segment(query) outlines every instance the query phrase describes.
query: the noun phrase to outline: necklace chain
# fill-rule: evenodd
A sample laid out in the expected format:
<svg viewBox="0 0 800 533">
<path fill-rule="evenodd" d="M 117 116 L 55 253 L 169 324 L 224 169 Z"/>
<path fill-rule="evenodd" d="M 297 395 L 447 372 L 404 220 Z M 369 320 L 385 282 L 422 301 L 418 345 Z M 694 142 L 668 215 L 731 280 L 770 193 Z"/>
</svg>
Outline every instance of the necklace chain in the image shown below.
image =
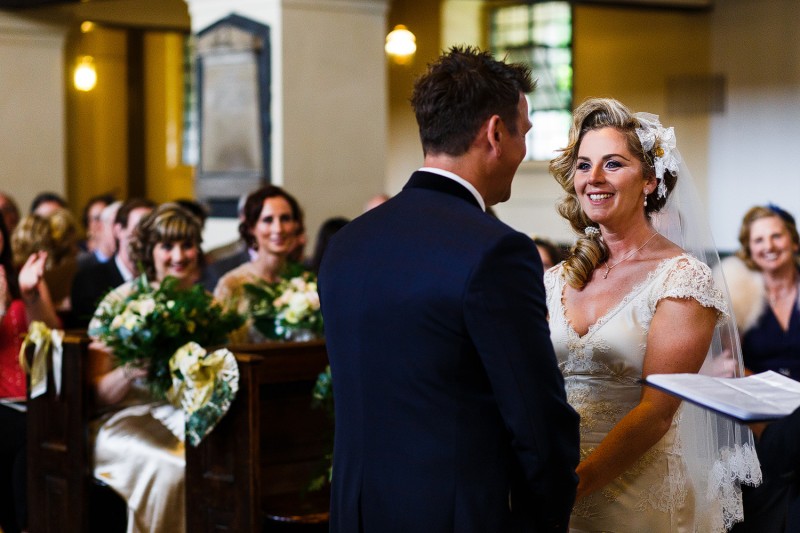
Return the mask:
<svg viewBox="0 0 800 533">
<path fill-rule="evenodd" d="M 609 266 L 608 261 L 603 262 L 606 269 L 605 273 L 603 275 L 603 279 L 607 279 L 610 271 L 612 269 L 628 259 L 641 250 L 659 233 L 655 231 L 641 246 L 632 251 L 627 253 L 623 258 L 613 265 Z"/>
</svg>

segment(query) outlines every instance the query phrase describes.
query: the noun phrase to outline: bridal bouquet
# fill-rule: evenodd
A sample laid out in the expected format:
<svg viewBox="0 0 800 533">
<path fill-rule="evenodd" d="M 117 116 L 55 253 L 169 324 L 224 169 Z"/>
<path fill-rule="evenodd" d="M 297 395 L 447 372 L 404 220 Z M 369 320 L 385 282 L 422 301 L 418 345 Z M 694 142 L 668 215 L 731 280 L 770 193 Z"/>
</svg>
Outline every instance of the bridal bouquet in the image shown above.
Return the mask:
<svg viewBox="0 0 800 533">
<path fill-rule="evenodd" d="M 229 333 L 242 325 L 244 319 L 235 312 L 225 312 L 201 286 L 184 289 L 179 288 L 176 278 L 167 277 L 157 286 L 151 285 L 143 275 L 133 282 L 133 290 L 121 299 L 105 299 L 96 311 L 88 332 L 110 347 L 119 365 L 130 364 L 148 369 L 148 379 L 153 395 L 163 399 L 172 382 L 170 373 L 169 362 L 176 350 L 191 341 L 205 347 L 222 344 Z"/>
<path fill-rule="evenodd" d="M 245 288 L 250 302 L 250 310 L 255 328 L 266 337 L 273 340 L 284 340 L 305 341 L 322 336 L 323 325 L 316 279 L 312 273 L 305 271 L 295 276 L 282 279 L 276 283 L 259 282 L 246 284 Z"/>
</svg>

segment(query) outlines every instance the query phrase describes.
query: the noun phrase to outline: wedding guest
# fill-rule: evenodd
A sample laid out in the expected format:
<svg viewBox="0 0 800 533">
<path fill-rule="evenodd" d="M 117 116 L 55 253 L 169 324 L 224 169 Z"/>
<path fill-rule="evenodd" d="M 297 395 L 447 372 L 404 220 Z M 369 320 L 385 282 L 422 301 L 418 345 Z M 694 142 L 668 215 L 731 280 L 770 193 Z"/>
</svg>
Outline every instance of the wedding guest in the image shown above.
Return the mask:
<svg viewBox="0 0 800 533">
<path fill-rule="evenodd" d="M 111 231 L 117 243 L 117 251 L 109 261 L 90 265 L 77 272 L 71 288 L 72 312 L 72 320 L 70 327 L 86 328 L 100 300 L 108 291 L 124 283 L 132 280 L 138 273 L 137 263 L 131 252 L 131 242 L 138 223 L 155 208 L 155 204 L 148 199 L 135 198 L 124 202 L 116 211 Z M 112 213 L 104 211 L 103 217 Z M 104 231 L 108 232 L 108 226 Z"/>
<path fill-rule="evenodd" d="M 47 261 L 44 275 L 51 293 L 52 300 L 58 312 L 67 317 L 71 310 L 70 291 L 78 266 L 77 260 L 78 250 L 78 227 L 70 212 L 58 207 L 45 216 L 34 213 L 22 218 L 14 232 L 11 239 L 15 265 L 19 268 L 32 254 L 39 252 L 47 252 Z"/>
<path fill-rule="evenodd" d="M 543 267 L 545 271 L 551 268 L 562 261 L 562 255 L 560 249 L 553 242 L 548 239 L 534 235 L 531 237 L 536 246 L 542 261 Z"/>
<path fill-rule="evenodd" d="M 336 420 L 331 508 L 331 533 L 402 531 L 455 532 L 565 531 L 577 481 L 573 472 L 579 458 L 577 415 L 568 405 L 548 335 L 541 263 L 531 239 L 485 213 L 485 206 L 508 200 L 514 175 L 526 152 L 525 133 L 531 128 L 525 94 L 534 89 L 527 66 L 496 61 L 491 54 L 469 47 L 454 47 L 434 62 L 415 84 L 412 101 L 422 141 L 425 166 L 412 174 L 402 192 L 349 223 L 333 236 L 323 256 L 319 284 L 332 377 Z"/>
<path fill-rule="evenodd" d="M 798 286 L 799 282 L 797 253 L 800 246 L 800 240 L 794 217 L 783 209 L 771 204 L 766 206 L 754 206 L 744 215 L 739 234 L 740 247 L 735 256 L 727 257 L 720 265 L 731 292 L 733 308 L 740 334 L 744 364 L 748 372 L 755 373 L 772 370 L 800 381 L 800 311 L 798 299 Z M 781 475 L 776 476 L 765 470 L 763 483 L 760 487 L 744 489 L 745 522 L 735 528 L 736 533 L 753 532 L 793 531 L 800 528 L 800 501 L 790 495 L 791 484 Z M 763 462 L 769 459 L 763 454 L 765 447 L 759 445 L 759 459 Z"/>
<path fill-rule="evenodd" d="M 214 291 L 215 299 L 230 309 L 234 309 L 243 314 L 248 314 L 249 304 L 244 286 L 248 283 L 263 281 L 270 283 L 276 283 L 291 270 L 296 270 L 299 265 L 290 259 L 291 254 L 296 251 L 301 213 L 299 205 L 294 197 L 284 190 L 274 185 L 267 185 L 251 193 L 247 198 L 244 208 L 244 218 L 239 227 L 241 236 L 249 248 L 255 252 L 255 256 L 249 261 L 231 270 L 220 279 Z M 252 320 L 248 320 L 241 330 L 232 335 L 233 342 L 242 342 L 263 340 L 258 332 L 252 327 Z"/>
<path fill-rule="evenodd" d="M 569 401 L 581 415 L 581 459 L 576 503 L 570 521 L 570 530 L 587 531 L 719 531 L 742 519 L 738 483 L 755 481 L 760 475 L 748 431 L 718 417 L 695 416 L 675 398 L 650 387 L 642 387 L 641 378 L 653 373 L 697 373 L 702 367 L 718 325 L 726 320 L 728 304 L 713 280 L 710 267 L 659 232 L 677 236 L 702 229 L 691 224 L 676 232 L 669 224 L 682 224 L 690 214 L 684 209 L 674 216 L 675 202 L 668 203 L 679 179 L 690 185 L 675 144 L 674 129 L 663 127 L 654 114 L 634 113 L 614 99 L 588 99 L 574 111 L 568 146 L 550 163 L 550 171 L 566 193 L 557 209 L 579 236 L 567 260 L 545 274 L 551 336 L 565 380 Z M 711 439 L 737 436 L 729 448 Z M 728 474 L 721 481 L 708 474 L 722 470 Z M 659 212 L 664 225 L 655 227 L 652 216 Z M 717 454 L 695 457 L 695 449 Z"/>
<path fill-rule="evenodd" d="M 2 217 L 0 217 L 0 398 L 21 401 L 26 397 L 26 377 L 19 363 L 19 355 L 23 337 L 31 321 L 39 320 L 52 328 L 61 326 L 53 307 L 47 285 L 43 278 L 47 252 L 36 253 L 30 256 L 23 265 L 18 276 L 13 265 L 10 236 Z M 7 533 L 18 532 L 25 529 L 27 518 L 25 437 L 26 429 L 24 412 L 3 404 L 0 408 L 0 423 L 5 435 L 0 441 L 0 528 Z"/>
<path fill-rule="evenodd" d="M 314 253 L 307 265 L 313 273 L 318 273 L 321 263 L 323 255 L 333 235 L 345 226 L 350 220 L 343 217 L 335 217 L 326 220 L 319 228 L 316 238 Z"/>
<path fill-rule="evenodd" d="M 36 214 L 43 217 L 46 217 L 58 209 L 67 209 L 68 207 L 66 200 L 61 196 L 53 192 L 41 192 L 32 201 L 29 212 L 31 214 Z"/>
<path fill-rule="evenodd" d="M 111 258 L 114 251 L 101 248 L 100 243 L 102 232 L 102 213 L 104 209 L 115 201 L 113 195 L 109 194 L 102 194 L 89 199 L 83 210 L 81 220 L 85 233 L 85 239 L 80 244 L 81 250 L 98 262 L 104 262 Z M 80 257 L 79 261 L 83 262 Z"/>
<path fill-rule="evenodd" d="M 252 259 L 256 254 L 239 235 L 237 240 L 210 250 L 206 254 L 207 267 L 206 269 L 205 284 L 206 289 L 212 292 L 222 276 L 231 270 Z M 237 203 L 237 214 L 239 225 L 244 221 L 244 207 L 248 195 L 241 195 Z"/>
<path fill-rule="evenodd" d="M 96 341 L 89 352 L 96 399 L 100 405 L 113 406 L 114 412 L 104 416 L 95 441 L 95 476 L 110 486 L 126 500 L 128 507 L 128 532 L 179 533 L 185 531 L 184 444 L 153 414 L 158 407 L 169 405 L 152 400 L 144 380 L 148 370 L 127 365 L 115 366 L 113 353 Z M 168 275 L 177 278 L 179 286 L 187 288 L 196 283 L 200 275 L 199 261 L 201 254 L 201 225 L 197 218 L 177 204 L 163 204 L 144 217 L 135 228 L 130 244 L 131 258 L 142 266 L 149 279 L 160 284 Z M 99 307 L 123 298 L 133 290 L 133 282 L 127 282 L 106 295 Z M 88 327 L 90 332 L 97 327 L 95 322 Z"/>
<path fill-rule="evenodd" d="M 20 212 L 15 200 L 12 196 L 4 192 L 0 192 L 0 214 L 3 218 L 7 229 L 9 233 L 13 233 L 14 230 L 20 218 Z"/>
<path fill-rule="evenodd" d="M 117 240 L 114 234 L 114 226 L 116 215 L 119 209 L 123 205 L 123 201 L 114 201 L 104 208 L 100 214 L 100 223 L 97 231 L 96 244 L 96 254 L 92 255 L 98 258 L 103 257 L 108 258 L 104 261 L 94 261 L 97 262 L 105 262 L 112 260 L 117 251 Z"/>
<path fill-rule="evenodd" d="M 380 193 L 373 196 L 366 201 L 364 205 L 363 212 L 366 212 L 384 203 L 389 200 L 390 196 L 384 193 Z"/>
</svg>

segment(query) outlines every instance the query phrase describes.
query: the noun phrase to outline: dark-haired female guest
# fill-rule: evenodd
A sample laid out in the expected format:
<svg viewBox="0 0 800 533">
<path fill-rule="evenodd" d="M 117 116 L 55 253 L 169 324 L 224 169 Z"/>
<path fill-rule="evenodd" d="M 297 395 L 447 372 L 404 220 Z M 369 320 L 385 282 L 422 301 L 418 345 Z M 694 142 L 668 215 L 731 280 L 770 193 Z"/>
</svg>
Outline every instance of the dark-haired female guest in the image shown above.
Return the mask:
<svg viewBox="0 0 800 533">
<path fill-rule="evenodd" d="M 255 283 L 261 280 L 271 283 L 277 282 L 286 274 L 291 262 L 291 254 L 296 248 L 302 215 L 299 205 L 294 197 L 284 190 L 276 186 L 269 185 L 252 192 L 247 198 L 244 209 L 244 218 L 239 228 L 241 236 L 249 248 L 256 252 L 254 258 L 225 274 L 219 281 L 214 292 L 214 298 L 228 308 L 246 315 L 249 304 L 244 287 L 246 283 Z M 251 327 L 251 319 L 244 327 L 230 337 L 233 342 L 257 341 L 263 340 L 258 332 Z"/>
</svg>

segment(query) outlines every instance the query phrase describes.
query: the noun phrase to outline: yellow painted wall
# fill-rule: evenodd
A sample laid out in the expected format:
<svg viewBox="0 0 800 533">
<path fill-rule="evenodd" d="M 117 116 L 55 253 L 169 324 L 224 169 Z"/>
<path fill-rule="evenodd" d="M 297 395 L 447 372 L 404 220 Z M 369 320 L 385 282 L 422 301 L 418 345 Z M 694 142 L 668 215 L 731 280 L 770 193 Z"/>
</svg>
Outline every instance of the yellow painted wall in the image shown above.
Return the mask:
<svg viewBox="0 0 800 533">
<path fill-rule="evenodd" d="M 80 213 L 83 206 L 90 197 L 105 192 L 112 192 L 122 197 L 127 194 L 127 166 L 128 162 L 126 36 L 123 30 L 96 27 L 93 31 L 83 34 L 76 31 L 68 44 L 66 57 L 67 129 L 67 194 L 70 205 L 74 213 Z M 77 56 L 87 54 L 94 57 L 97 73 L 97 85 L 91 92 L 80 92 L 74 88 L 72 77 Z"/>
<path fill-rule="evenodd" d="M 145 176 L 128 176 L 127 57 L 127 38 L 124 30 L 97 26 L 90 33 L 82 34 L 76 31 L 69 44 L 67 57 L 69 78 L 66 89 L 69 103 L 67 124 L 68 138 L 68 167 L 67 190 L 71 208 L 78 214 L 89 197 L 110 191 L 122 199 L 129 196 L 129 180 L 144 179 L 146 196 L 158 202 L 193 197 L 193 168 L 182 164 L 183 49 L 183 33 L 152 32 L 145 35 Z M 84 53 L 94 56 L 98 78 L 97 86 L 91 92 L 80 92 L 74 88 L 71 77 L 76 58 Z"/>
<path fill-rule="evenodd" d="M 182 164 L 183 78 L 183 43 L 184 35 L 179 33 L 150 33 L 145 36 L 144 52 L 145 56 L 146 102 L 146 149 L 146 186 L 147 196 L 156 202 L 164 202 L 181 198 L 190 198 L 194 197 L 193 186 L 193 168 Z"/>
</svg>

